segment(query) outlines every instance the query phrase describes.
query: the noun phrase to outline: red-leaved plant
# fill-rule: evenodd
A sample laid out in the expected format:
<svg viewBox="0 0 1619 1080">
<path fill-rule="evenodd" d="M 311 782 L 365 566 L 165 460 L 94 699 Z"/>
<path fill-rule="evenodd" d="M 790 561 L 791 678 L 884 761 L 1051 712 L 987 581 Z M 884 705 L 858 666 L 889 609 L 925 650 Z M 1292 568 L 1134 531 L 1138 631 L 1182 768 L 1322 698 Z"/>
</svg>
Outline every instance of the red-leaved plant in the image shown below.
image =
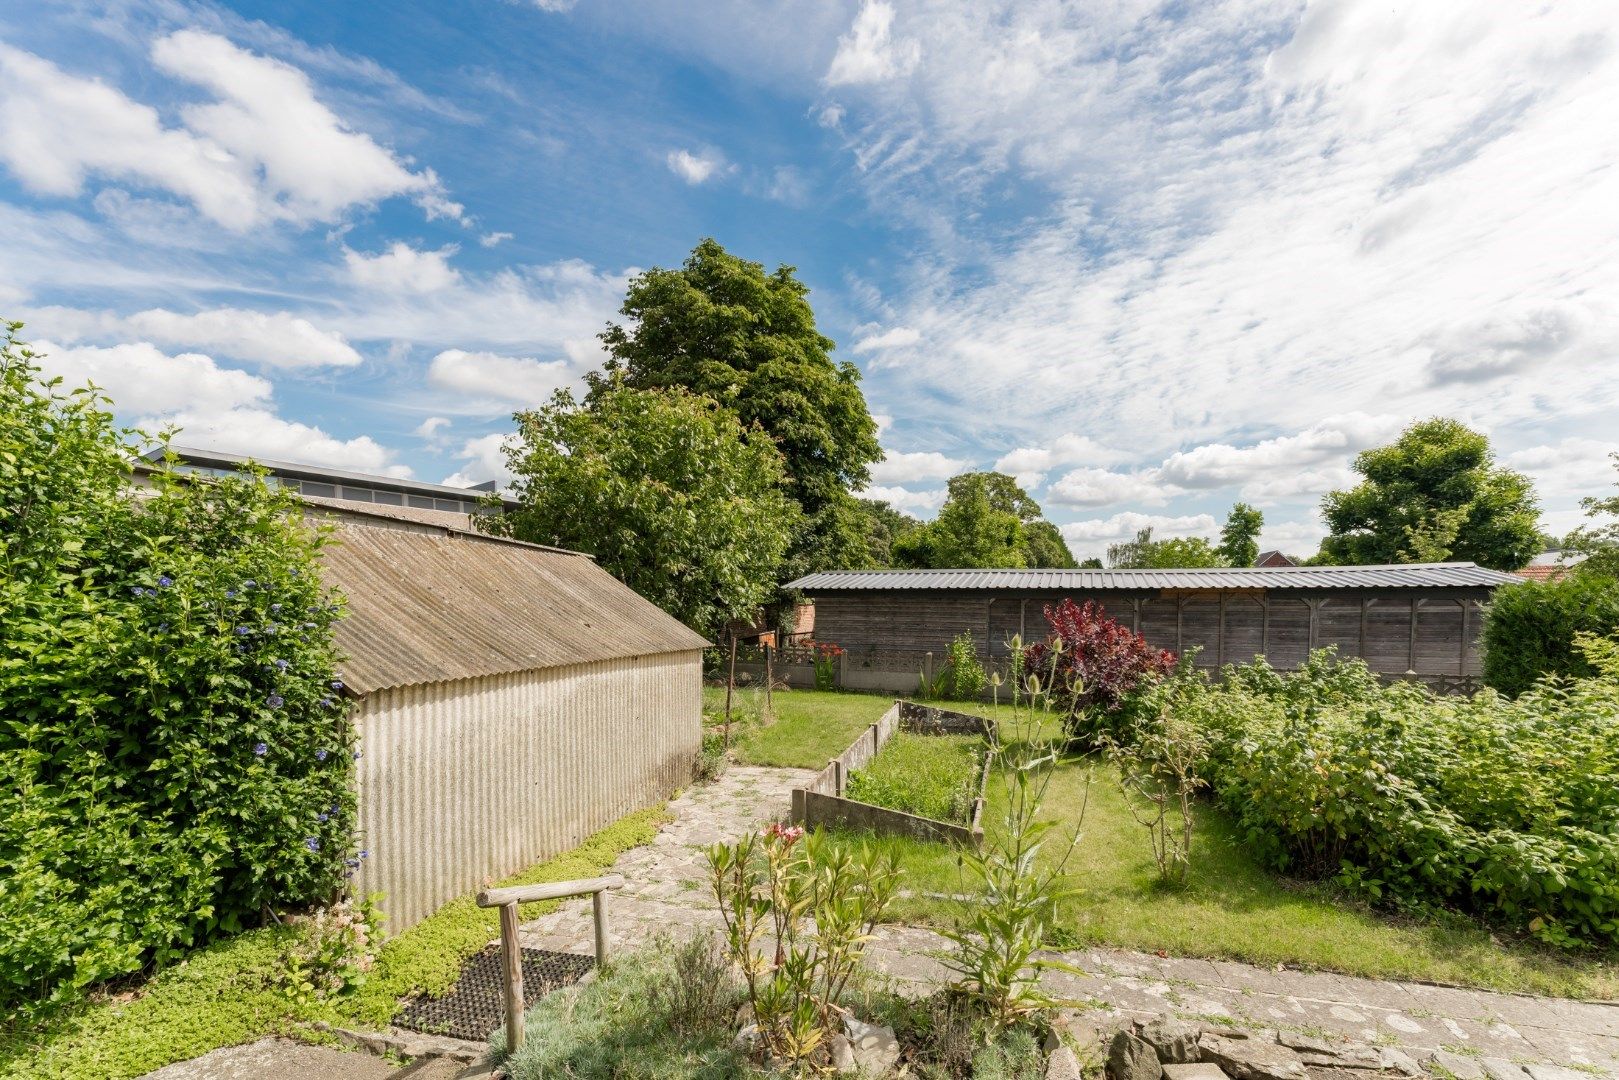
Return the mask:
<svg viewBox="0 0 1619 1080">
<path fill-rule="evenodd" d="M 1142 636 L 1108 616 L 1103 608 L 1092 600 L 1080 605 L 1066 598 L 1058 606 L 1046 605 L 1043 612 L 1051 628 L 1045 641 L 1028 646 L 1024 654 L 1025 673 L 1039 676 L 1040 684 L 1065 711 L 1065 726 L 1075 738 L 1113 726 L 1096 714 L 1118 713 L 1138 690 L 1174 670 L 1177 659 L 1172 652 L 1151 647 Z"/>
</svg>

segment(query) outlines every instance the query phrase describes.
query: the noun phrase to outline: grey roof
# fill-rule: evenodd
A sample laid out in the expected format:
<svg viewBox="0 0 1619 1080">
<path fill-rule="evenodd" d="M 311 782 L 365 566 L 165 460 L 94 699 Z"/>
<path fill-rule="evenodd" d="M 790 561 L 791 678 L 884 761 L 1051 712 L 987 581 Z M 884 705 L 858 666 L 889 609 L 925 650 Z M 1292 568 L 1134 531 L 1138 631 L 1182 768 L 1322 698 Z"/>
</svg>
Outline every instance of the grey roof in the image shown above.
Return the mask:
<svg viewBox="0 0 1619 1080">
<path fill-rule="evenodd" d="M 706 640 L 640 596 L 586 556 L 483 536 L 468 530 L 403 530 L 340 520 L 322 554 L 322 579 L 347 597 L 347 612 L 335 626 L 336 643 L 346 657 L 339 667 L 348 688 L 359 696 L 387 688 L 702 649 Z"/>
<path fill-rule="evenodd" d="M 400 493 L 442 498 L 478 499 L 490 494 L 488 487 L 465 488 L 358 472 L 316 465 L 240 455 L 234 453 L 174 445 L 169 448 L 184 466 L 236 470 L 251 461 L 261 466 L 273 475 L 324 483 L 351 483 Z M 162 465 L 163 451 L 161 447 L 148 453 L 147 458 L 154 465 Z"/>
<path fill-rule="evenodd" d="M 1056 590 L 1095 591 L 1116 590 L 1256 588 L 1268 589 L 1490 587 L 1517 580 L 1514 576 L 1466 562 L 1391 565 L 1139 570 L 978 569 L 827 571 L 811 574 L 789 583 L 788 588 L 811 594 L 850 591 L 954 590 L 996 591 L 1011 590 Z"/>
</svg>

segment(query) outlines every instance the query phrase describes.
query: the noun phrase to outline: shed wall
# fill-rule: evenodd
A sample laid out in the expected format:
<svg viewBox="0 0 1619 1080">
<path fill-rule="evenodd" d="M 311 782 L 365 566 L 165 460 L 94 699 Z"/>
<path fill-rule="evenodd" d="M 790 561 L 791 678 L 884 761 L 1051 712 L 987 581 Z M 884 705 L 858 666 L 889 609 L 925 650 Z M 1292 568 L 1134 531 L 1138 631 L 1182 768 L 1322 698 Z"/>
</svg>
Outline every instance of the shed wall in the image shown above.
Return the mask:
<svg viewBox="0 0 1619 1080">
<path fill-rule="evenodd" d="M 1490 597 L 1487 588 L 1269 591 L 1253 589 L 1162 591 L 1143 590 L 1071 595 L 1077 603 L 1095 599 L 1110 615 L 1140 632 L 1152 645 L 1179 653 L 1198 647 L 1197 665 L 1208 668 L 1247 662 L 1263 652 L 1277 668 L 1298 666 L 1312 649 L 1335 645 L 1343 656 L 1363 657 L 1375 671 L 1394 676 L 1414 671 L 1423 676 L 1453 678 L 1476 676 L 1480 670 L 1481 605 Z M 1004 656 L 1013 633 L 1029 641 L 1045 636 L 1044 606 L 1063 596 L 910 591 L 817 595 L 817 637 L 848 649 L 850 669 L 911 671 L 911 682 L 925 652 L 941 659 L 952 638 L 970 631 L 983 655 Z"/>
<path fill-rule="evenodd" d="M 357 764 L 361 845 L 370 851 L 357 881 L 360 894 L 382 891 L 389 932 L 396 933 L 421 921 L 444 903 L 574 846 L 628 812 L 656 803 L 687 783 L 701 740 L 701 653 L 692 651 L 389 689 L 363 698 L 356 716 L 362 754 Z"/>
</svg>

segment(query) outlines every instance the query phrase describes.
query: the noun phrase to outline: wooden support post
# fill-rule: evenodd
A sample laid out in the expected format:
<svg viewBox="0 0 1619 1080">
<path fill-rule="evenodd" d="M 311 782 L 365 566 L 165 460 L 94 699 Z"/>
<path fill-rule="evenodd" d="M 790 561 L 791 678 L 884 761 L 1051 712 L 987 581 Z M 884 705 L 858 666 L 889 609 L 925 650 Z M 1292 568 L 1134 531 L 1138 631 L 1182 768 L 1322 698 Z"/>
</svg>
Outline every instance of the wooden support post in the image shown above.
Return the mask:
<svg viewBox="0 0 1619 1080">
<path fill-rule="evenodd" d="M 933 685 L 933 653 L 930 651 L 925 654 L 924 663 L 924 677 L 926 684 L 926 696 L 931 698 Z"/>
<path fill-rule="evenodd" d="M 514 1053 L 522 1046 L 524 1037 L 524 993 L 520 943 L 518 933 L 518 904 L 514 901 L 500 905 L 500 920 L 508 1053 Z"/>
<path fill-rule="evenodd" d="M 608 962 L 609 952 L 608 935 L 609 931 L 606 901 L 607 893 L 604 889 L 592 894 L 594 925 L 596 966 L 599 973 Z"/>
<path fill-rule="evenodd" d="M 735 671 L 737 648 L 737 639 L 734 629 L 730 636 L 730 646 L 727 688 L 725 703 L 724 736 L 724 748 L 728 752 L 731 745 L 732 704 L 735 682 Z"/>
<path fill-rule="evenodd" d="M 848 650 L 843 648 L 838 655 L 838 665 L 837 688 L 842 689 L 846 688 L 846 681 Z"/>
<path fill-rule="evenodd" d="M 773 667 L 774 647 L 773 643 L 766 643 L 765 648 L 765 664 L 766 668 L 765 689 L 765 708 L 767 717 L 774 719 L 773 702 Z"/>
</svg>

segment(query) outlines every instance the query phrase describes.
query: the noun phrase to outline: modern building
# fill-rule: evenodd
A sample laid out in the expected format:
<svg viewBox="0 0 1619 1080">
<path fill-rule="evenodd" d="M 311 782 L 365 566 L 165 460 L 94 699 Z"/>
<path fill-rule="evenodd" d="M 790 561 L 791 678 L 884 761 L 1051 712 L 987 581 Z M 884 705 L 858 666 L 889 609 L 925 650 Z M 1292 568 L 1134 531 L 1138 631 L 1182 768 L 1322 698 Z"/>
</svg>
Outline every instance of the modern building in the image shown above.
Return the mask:
<svg viewBox="0 0 1619 1080">
<path fill-rule="evenodd" d="M 176 472 L 218 476 L 238 473 L 250 461 L 267 471 L 269 479 L 302 495 L 348 502 L 468 514 L 496 512 L 484 502 L 497 489 L 494 481 L 468 489 L 317 466 L 172 445 L 169 449 L 178 460 L 174 466 Z M 150 452 L 147 459 L 155 466 L 162 463 L 162 450 Z M 514 500 L 502 498 L 502 504 L 509 507 L 517 505 Z"/>
<path fill-rule="evenodd" d="M 1479 672 L 1480 611 L 1496 587 L 1520 579 L 1468 563 L 1410 565 L 1156 570 L 933 570 L 831 571 L 808 575 L 789 584 L 816 603 L 816 639 L 844 647 L 845 685 L 876 689 L 913 689 L 931 657 L 941 660 L 952 639 L 969 632 L 986 660 L 1005 659 L 1014 634 L 1026 642 L 1045 637 L 1044 607 L 1068 598 L 1093 601 L 1155 646 L 1180 654 L 1196 648 L 1196 665 L 1210 669 L 1264 655 L 1275 667 L 1290 668 L 1303 662 L 1312 649 L 1336 645 L 1341 655 L 1361 657 L 1376 671 L 1391 677 L 1414 676 L 1442 688 L 1469 686 Z"/>
</svg>

